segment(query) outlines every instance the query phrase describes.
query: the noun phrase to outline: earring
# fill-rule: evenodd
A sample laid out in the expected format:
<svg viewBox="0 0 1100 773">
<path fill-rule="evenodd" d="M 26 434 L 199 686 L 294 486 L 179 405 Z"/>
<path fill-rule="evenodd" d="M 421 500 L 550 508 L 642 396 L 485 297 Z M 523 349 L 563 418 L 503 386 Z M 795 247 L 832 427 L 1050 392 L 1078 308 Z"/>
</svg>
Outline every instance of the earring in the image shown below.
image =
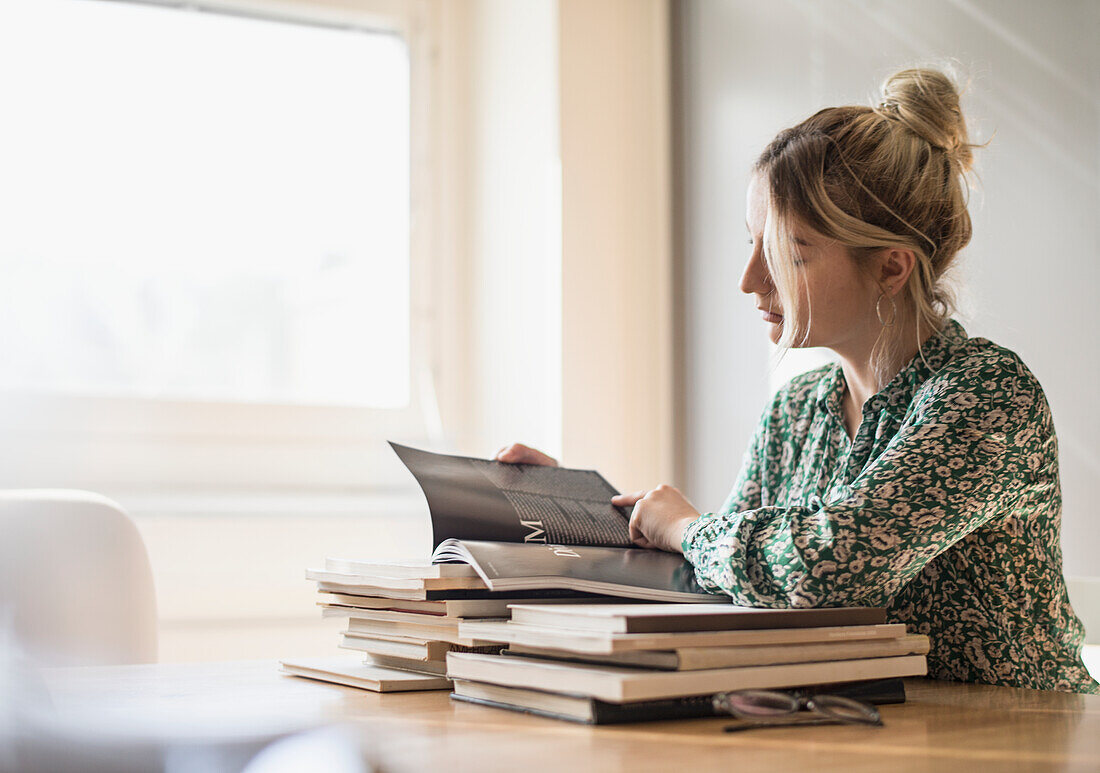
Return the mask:
<svg viewBox="0 0 1100 773">
<path fill-rule="evenodd" d="M 880 323 L 884 327 L 892 327 L 896 323 L 897 315 L 897 306 L 892 296 L 887 296 L 885 292 L 881 292 L 879 297 L 876 301 L 875 307 L 876 315 Z M 881 308 L 881 301 L 886 298 L 890 301 L 891 307 L 891 314 L 888 320 L 884 320 Z"/>
</svg>

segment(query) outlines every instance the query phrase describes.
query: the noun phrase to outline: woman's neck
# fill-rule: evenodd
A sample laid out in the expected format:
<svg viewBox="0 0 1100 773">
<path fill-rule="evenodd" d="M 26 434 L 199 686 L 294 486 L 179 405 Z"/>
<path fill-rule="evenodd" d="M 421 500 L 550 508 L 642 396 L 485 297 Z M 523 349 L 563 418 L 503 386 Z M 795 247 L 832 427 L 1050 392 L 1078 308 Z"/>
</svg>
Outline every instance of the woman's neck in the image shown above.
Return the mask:
<svg viewBox="0 0 1100 773">
<path fill-rule="evenodd" d="M 854 437 L 862 416 L 862 408 L 866 401 L 883 388 L 918 352 L 920 347 L 935 331 L 922 329 L 918 338 L 916 321 L 910 321 L 900 326 L 897 332 L 893 333 L 894 345 L 887 347 L 887 360 L 876 367 L 873 357 L 875 341 L 870 342 L 857 351 L 838 352 L 847 388 L 844 398 L 845 419 L 850 437 Z"/>
</svg>

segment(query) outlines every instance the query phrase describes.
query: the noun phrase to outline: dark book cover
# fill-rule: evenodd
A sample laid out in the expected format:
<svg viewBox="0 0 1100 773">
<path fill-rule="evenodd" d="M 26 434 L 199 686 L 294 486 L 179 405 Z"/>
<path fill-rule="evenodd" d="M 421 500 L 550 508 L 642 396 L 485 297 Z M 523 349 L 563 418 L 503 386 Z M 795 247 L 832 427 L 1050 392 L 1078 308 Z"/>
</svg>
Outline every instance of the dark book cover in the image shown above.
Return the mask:
<svg viewBox="0 0 1100 773">
<path fill-rule="evenodd" d="M 521 464 L 507 464 L 490 460 L 433 453 L 390 442 L 391 447 L 417 480 L 427 500 L 432 520 L 434 546 L 447 539 L 484 540 L 524 543 L 632 547 L 628 529 L 629 510 L 612 506 L 610 499 L 619 492 L 595 471 Z"/>
<path fill-rule="evenodd" d="M 723 604 L 721 608 L 708 607 L 704 609 L 678 608 L 672 610 L 645 606 L 621 611 L 609 606 L 603 615 L 599 610 L 547 609 L 519 610 L 512 617 L 520 623 L 562 626 L 578 630 L 590 630 L 617 633 L 667 633 L 714 630 L 739 630 L 869 625 L 878 625 L 886 623 L 886 610 L 880 607 L 834 607 L 769 609 L 745 607 Z"/>
<path fill-rule="evenodd" d="M 710 696 L 695 696 L 684 698 L 626 704 L 615 704 L 588 698 L 587 716 L 558 713 L 534 707 L 495 701 L 452 693 L 452 700 L 515 711 L 543 717 L 587 724 L 618 724 L 647 721 L 690 719 L 715 716 Z"/>
<path fill-rule="evenodd" d="M 577 714 L 563 714 L 517 703 L 491 700 L 452 693 L 452 700 L 510 710 L 544 717 L 588 724 L 617 724 L 647 721 L 668 721 L 699 718 L 730 716 L 716 710 L 710 695 L 617 704 L 590 698 L 579 700 Z M 847 697 L 876 705 L 898 704 L 906 702 L 904 683 L 900 678 L 818 686 L 812 689 L 785 690 L 798 697 L 811 697 L 815 695 L 834 695 Z M 509 694 L 506 688 L 498 691 L 503 695 Z M 523 696 L 522 690 L 515 695 Z"/>
</svg>

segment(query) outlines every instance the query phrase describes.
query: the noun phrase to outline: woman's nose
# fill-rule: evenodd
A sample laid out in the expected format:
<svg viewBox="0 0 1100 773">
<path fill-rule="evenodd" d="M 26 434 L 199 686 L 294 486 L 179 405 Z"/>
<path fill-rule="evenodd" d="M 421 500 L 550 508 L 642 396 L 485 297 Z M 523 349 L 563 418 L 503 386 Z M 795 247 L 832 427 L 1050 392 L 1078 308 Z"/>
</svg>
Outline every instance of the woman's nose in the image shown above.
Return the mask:
<svg viewBox="0 0 1100 773">
<path fill-rule="evenodd" d="M 744 269 L 739 286 L 742 293 L 751 294 L 768 295 L 773 289 L 770 276 L 763 255 L 763 249 L 760 241 L 754 241 L 753 249 Z"/>
</svg>

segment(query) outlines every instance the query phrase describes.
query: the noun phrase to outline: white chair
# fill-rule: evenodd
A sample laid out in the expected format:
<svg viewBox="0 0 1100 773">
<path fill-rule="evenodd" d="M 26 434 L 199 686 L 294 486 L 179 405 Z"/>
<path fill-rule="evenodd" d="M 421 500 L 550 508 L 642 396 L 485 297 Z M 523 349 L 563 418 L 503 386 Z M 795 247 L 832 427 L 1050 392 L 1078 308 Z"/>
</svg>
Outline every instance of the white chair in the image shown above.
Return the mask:
<svg viewBox="0 0 1100 773">
<path fill-rule="evenodd" d="M 155 593 L 148 555 L 136 525 L 116 503 L 95 493 L 67 490 L 0 490 L 0 627 L 9 626 L 26 654 L 40 665 L 97 665 L 156 662 L 157 653 Z"/>
</svg>

